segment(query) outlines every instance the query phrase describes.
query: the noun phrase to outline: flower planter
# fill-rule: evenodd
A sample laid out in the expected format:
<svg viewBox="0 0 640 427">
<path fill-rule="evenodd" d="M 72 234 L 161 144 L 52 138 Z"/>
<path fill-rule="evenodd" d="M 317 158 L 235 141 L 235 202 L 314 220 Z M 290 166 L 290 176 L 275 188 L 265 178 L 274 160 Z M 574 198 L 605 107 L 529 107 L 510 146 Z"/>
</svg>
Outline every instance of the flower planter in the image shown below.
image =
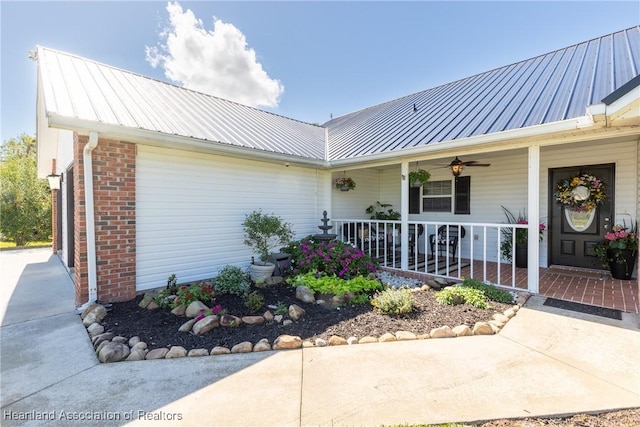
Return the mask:
<svg viewBox="0 0 640 427">
<path fill-rule="evenodd" d="M 342 185 L 340 188 L 341 191 L 345 192 L 350 190 L 351 189 L 350 186 L 346 185 Z"/>
<path fill-rule="evenodd" d="M 616 279 L 626 280 L 630 280 L 634 269 L 636 258 L 636 254 L 632 251 L 628 250 L 624 250 L 620 251 L 620 257 L 622 258 L 622 262 L 616 262 L 616 258 L 614 254 L 614 249 L 607 250 L 607 255 L 609 259 L 613 259 L 613 261 L 610 261 L 609 267 L 612 277 Z"/>
<path fill-rule="evenodd" d="M 528 243 L 516 243 L 515 258 L 516 267 L 523 268 L 528 268 Z"/>
<path fill-rule="evenodd" d="M 267 278 L 271 277 L 275 269 L 275 264 L 269 262 L 262 264 L 251 264 L 249 268 L 249 272 L 251 279 L 255 282 L 264 282 Z"/>
</svg>

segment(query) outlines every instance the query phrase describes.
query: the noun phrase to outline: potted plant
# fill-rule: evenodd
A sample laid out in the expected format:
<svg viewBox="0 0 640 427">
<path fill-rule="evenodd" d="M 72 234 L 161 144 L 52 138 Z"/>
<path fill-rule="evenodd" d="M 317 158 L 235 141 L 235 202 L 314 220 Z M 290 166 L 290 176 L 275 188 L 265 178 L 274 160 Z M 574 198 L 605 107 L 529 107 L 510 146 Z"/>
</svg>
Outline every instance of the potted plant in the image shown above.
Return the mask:
<svg viewBox="0 0 640 427">
<path fill-rule="evenodd" d="M 519 228 L 515 230 L 515 259 L 516 267 L 525 268 L 528 266 L 528 230 L 523 228 Z M 509 228 L 507 229 L 502 229 L 502 233 L 504 239 L 500 247 L 504 258 L 508 260 L 512 260 L 514 251 L 512 246 L 513 242 L 513 230 Z M 513 213 L 503 206 L 501 206 L 507 218 L 509 224 L 529 224 L 525 212 L 519 212 L 517 218 Z M 543 223 L 539 223 L 539 239 L 542 240 L 544 231 L 547 229 Z"/>
<path fill-rule="evenodd" d="M 356 185 L 355 181 L 352 178 L 348 177 L 344 177 L 340 178 L 335 179 L 335 186 L 342 191 L 348 191 L 354 189 L 355 189 Z"/>
<path fill-rule="evenodd" d="M 415 187 L 419 187 L 430 180 L 431 174 L 427 171 L 423 169 L 416 169 L 416 170 L 409 172 L 409 180 L 410 186 Z"/>
<path fill-rule="evenodd" d="M 287 245 L 293 237 L 293 233 L 291 224 L 284 222 L 279 216 L 265 214 L 260 210 L 256 210 L 246 216 L 243 224 L 244 234 L 244 244 L 252 248 L 259 256 L 260 262 L 253 261 L 249 270 L 251 278 L 254 282 L 263 281 L 272 275 L 276 264 L 268 262 L 271 250 L 276 247 Z"/>
<path fill-rule="evenodd" d="M 627 280 L 631 278 L 634 268 L 638 250 L 638 238 L 637 221 L 630 231 L 622 225 L 615 225 L 612 230 L 604 235 L 604 241 L 595 247 L 596 254 L 604 266 L 610 270 L 613 278 Z"/>
<path fill-rule="evenodd" d="M 370 205 L 366 210 L 366 214 L 371 214 L 370 219 L 383 220 L 399 220 L 401 216 L 400 212 L 393 210 L 392 204 L 382 203 L 381 204 L 378 200 L 375 205 Z"/>
</svg>

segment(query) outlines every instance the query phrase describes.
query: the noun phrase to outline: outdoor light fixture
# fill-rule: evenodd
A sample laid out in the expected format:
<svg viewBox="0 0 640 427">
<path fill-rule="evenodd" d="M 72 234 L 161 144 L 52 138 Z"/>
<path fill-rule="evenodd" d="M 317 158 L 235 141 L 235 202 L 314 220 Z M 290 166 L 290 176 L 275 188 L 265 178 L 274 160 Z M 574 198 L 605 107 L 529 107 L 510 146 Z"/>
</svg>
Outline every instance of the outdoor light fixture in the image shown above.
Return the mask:
<svg viewBox="0 0 640 427">
<path fill-rule="evenodd" d="M 463 170 L 463 163 L 456 155 L 456 158 L 449 164 L 449 168 L 450 168 L 452 173 L 455 177 L 459 177 L 461 174 Z"/>
<path fill-rule="evenodd" d="M 47 176 L 47 177 L 50 189 L 53 190 L 60 190 L 61 176 L 54 173 L 51 174 Z"/>
</svg>

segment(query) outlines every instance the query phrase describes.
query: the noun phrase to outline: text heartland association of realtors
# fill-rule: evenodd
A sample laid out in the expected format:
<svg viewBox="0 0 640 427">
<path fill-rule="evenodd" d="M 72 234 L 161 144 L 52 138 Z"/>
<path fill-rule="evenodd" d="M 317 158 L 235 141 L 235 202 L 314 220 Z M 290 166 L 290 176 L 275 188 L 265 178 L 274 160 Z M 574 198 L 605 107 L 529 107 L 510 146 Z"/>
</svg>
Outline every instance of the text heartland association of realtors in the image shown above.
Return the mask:
<svg viewBox="0 0 640 427">
<path fill-rule="evenodd" d="M 132 410 L 123 412 L 101 411 L 66 411 L 62 410 L 58 411 L 21 411 L 3 410 L 2 416 L 3 420 L 18 420 L 22 421 L 35 420 L 58 421 L 131 421 L 135 420 L 154 421 L 182 421 L 182 413 L 176 413 L 160 411 L 156 412 L 149 412 L 141 410 Z"/>
</svg>

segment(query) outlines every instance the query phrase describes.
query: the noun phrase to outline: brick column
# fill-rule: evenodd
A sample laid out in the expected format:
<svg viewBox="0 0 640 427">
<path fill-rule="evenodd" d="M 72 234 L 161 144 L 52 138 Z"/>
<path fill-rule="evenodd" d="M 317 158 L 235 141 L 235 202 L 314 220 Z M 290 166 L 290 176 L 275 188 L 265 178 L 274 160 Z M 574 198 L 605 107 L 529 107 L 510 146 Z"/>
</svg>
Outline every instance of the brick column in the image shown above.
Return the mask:
<svg viewBox="0 0 640 427">
<path fill-rule="evenodd" d="M 58 233 L 62 232 L 62 230 L 58 230 L 58 215 L 61 214 L 58 210 L 58 205 L 57 201 L 58 197 L 58 190 L 51 190 L 51 205 L 52 237 L 52 251 L 55 255 L 60 248 L 58 246 Z M 56 159 L 52 159 L 52 174 L 56 174 Z"/>
<path fill-rule="evenodd" d="M 135 202 L 135 163 L 136 149 L 134 144 L 115 140 L 100 139 L 97 146 L 92 152 L 96 253 L 98 301 L 102 303 L 125 301 L 135 298 L 136 290 L 136 245 Z M 76 304 L 83 304 L 89 298 L 88 287 L 86 224 L 84 192 L 83 150 L 88 140 L 87 136 L 75 135 L 74 141 L 75 217 L 75 268 Z"/>
</svg>

